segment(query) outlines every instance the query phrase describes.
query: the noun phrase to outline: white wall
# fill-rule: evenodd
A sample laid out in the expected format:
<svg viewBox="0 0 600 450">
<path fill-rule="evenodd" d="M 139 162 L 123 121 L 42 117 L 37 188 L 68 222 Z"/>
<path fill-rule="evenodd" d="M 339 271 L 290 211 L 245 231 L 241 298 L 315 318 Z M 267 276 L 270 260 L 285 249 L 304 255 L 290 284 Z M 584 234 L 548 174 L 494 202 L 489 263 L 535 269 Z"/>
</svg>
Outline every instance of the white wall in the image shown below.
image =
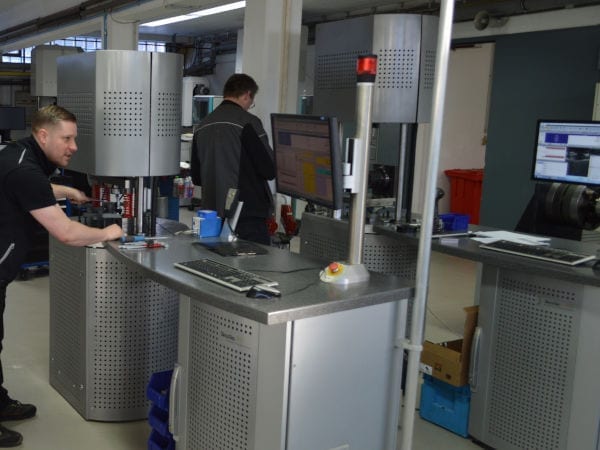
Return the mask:
<svg viewBox="0 0 600 450">
<path fill-rule="evenodd" d="M 209 82 L 211 95 L 222 95 L 224 84 L 231 75 L 235 73 L 235 65 L 236 57 L 235 53 L 229 53 L 216 56 L 216 65 L 213 74 L 204 76 Z"/>
<path fill-rule="evenodd" d="M 440 213 L 449 212 L 450 185 L 448 177 L 443 172 L 448 169 L 462 169 L 483 168 L 485 159 L 485 146 L 487 122 L 487 106 L 491 82 L 494 45 L 490 43 L 466 48 L 460 48 L 452 51 L 449 58 L 448 75 L 437 185 L 445 191 L 446 195 L 440 202 Z M 422 213 L 426 170 L 427 152 L 429 148 L 429 124 L 419 125 L 417 141 L 417 150 L 413 196 L 413 211 Z"/>
</svg>

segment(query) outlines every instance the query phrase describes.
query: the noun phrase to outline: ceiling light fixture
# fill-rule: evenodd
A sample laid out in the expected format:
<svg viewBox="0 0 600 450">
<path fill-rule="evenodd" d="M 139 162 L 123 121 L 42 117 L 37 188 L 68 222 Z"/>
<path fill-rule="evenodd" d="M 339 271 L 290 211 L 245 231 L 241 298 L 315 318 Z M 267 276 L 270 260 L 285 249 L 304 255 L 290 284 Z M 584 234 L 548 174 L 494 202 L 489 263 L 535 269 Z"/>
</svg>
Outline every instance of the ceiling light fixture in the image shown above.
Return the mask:
<svg viewBox="0 0 600 450">
<path fill-rule="evenodd" d="M 206 9 L 183 15 L 168 18 L 154 21 L 142 24 L 139 26 L 146 27 L 155 27 L 190 20 L 201 17 L 213 15 L 225 12 L 243 8 L 246 6 L 246 1 L 240 1 L 207 9 Z"/>
</svg>

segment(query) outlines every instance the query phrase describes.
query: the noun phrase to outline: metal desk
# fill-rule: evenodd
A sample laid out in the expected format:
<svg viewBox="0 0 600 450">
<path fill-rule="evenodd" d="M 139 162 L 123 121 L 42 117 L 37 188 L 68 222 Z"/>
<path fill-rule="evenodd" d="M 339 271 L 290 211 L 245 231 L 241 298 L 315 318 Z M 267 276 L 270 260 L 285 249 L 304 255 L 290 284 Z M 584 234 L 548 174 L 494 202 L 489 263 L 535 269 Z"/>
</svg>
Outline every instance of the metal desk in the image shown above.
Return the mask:
<svg viewBox="0 0 600 450">
<path fill-rule="evenodd" d="M 122 250 L 113 242 L 107 248 L 118 259 L 146 276 L 181 294 L 180 307 L 178 363 L 172 394 L 176 400 L 173 410 L 178 449 L 228 448 L 263 450 L 321 448 L 360 448 L 395 449 L 400 395 L 389 394 L 398 392 L 403 352 L 397 345 L 404 332 L 406 301 L 413 293 L 411 281 L 374 273 L 369 282 L 344 288 L 321 283 L 318 278 L 321 261 L 269 247 L 267 255 L 223 258 L 193 243 L 196 238 L 180 236 L 167 240 L 168 249 Z M 207 257 L 277 280 L 282 294 L 282 298 L 266 300 L 253 299 L 175 268 L 172 263 Z"/>
<path fill-rule="evenodd" d="M 600 344 L 600 274 L 591 263 L 573 267 L 479 249 L 478 244 L 466 237 L 452 243 L 433 239 L 432 250 L 480 262 L 481 266 L 476 295 L 480 305 L 478 326 L 474 342 L 474 357 L 471 363 L 471 408 L 469 432 L 475 439 L 497 449 L 541 448 L 546 449 L 598 449 L 600 440 L 600 365 L 597 357 Z M 551 239 L 552 246 L 593 254 L 599 249 L 595 246 L 574 241 Z M 389 227 L 376 227 L 377 232 L 404 242 L 417 242 L 417 237 L 398 233 Z"/>
</svg>

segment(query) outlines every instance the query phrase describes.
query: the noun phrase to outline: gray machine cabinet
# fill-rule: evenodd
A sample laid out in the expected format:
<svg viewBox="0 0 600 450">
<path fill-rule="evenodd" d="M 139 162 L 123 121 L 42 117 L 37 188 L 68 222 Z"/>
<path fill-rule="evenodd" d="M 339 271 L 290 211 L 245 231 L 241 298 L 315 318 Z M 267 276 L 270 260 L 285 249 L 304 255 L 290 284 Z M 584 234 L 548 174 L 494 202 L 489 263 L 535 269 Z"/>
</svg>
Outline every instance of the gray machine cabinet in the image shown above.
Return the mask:
<svg viewBox="0 0 600 450">
<path fill-rule="evenodd" d="M 150 405 L 146 397 L 146 388 L 152 373 L 172 368 L 177 357 L 178 317 L 178 293 L 144 277 L 110 255 L 105 248 L 68 247 L 50 238 L 50 383 L 86 420 L 115 421 L 145 419 Z"/>
<path fill-rule="evenodd" d="M 172 389 L 176 394 L 176 449 L 205 449 L 228 448 L 255 450 L 355 449 L 386 448 L 385 443 L 388 403 L 398 400 L 390 398 L 393 353 L 399 350 L 395 347 L 396 313 L 405 314 L 406 300 L 388 303 L 267 326 L 218 309 L 187 297 L 182 297 L 180 311 L 179 363 Z"/>
<path fill-rule="evenodd" d="M 74 154 L 69 168 L 79 172 L 100 176 L 121 177 L 170 175 L 179 173 L 180 137 L 181 122 L 182 56 L 174 53 L 160 53 L 119 50 L 103 50 L 94 52 L 58 57 L 58 103 L 75 114 L 78 121 L 78 152 Z"/>
<path fill-rule="evenodd" d="M 315 39 L 315 74 L 314 113 L 335 115 L 343 122 L 354 122 L 356 96 L 356 64 L 358 56 L 374 54 L 378 57 L 376 78 L 374 87 L 372 120 L 376 123 L 417 123 L 430 122 L 437 41 L 438 17 L 407 14 L 378 14 L 321 24 L 317 25 Z"/>
<path fill-rule="evenodd" d="M 600 288 L 484 265 L 480 282 L 480 297 L 479 324 L 474 345 L 474 364 L 471 383 L 472 393 L 469 432 L 476 439 L 492 447 L 503 450 L 530 449 L 598 449 L 600 420 L 600 366 L 598 359 L 600 344 Z"/>
</svg>

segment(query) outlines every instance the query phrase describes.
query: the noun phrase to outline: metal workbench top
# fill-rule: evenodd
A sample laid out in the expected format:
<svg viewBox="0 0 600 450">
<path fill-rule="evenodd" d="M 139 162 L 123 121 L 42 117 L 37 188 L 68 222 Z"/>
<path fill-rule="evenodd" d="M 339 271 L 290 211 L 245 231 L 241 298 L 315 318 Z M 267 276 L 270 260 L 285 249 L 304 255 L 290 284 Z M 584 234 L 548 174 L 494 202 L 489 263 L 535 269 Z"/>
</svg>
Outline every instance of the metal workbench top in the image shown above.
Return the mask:
<svg viewBox="0 0 600 450">
<path fill-rule="evenodd" d="M 291 253 L 287 250 L 273 247 L 265 247 L 269 253 L 265 255 L 226 257 L 220 256 L 195 243 L 200 242 L 196 236 L 180 235 L 161 240 L 168 248 L 138 249 L 132 250 L 119 248 L 119 242 L 106 243 L 107 250 L 119 260 L 124 262 L 130 267 L 136 268 L 150 278 L 197 301 L 203 302 L 246 318 L 269 325 L 332 313 L 377 304 L 409 298 L 413 295 L 414 285 L 411 281 L 388 275 L 372 273 L 369 281 L 344 287 L 321 282 L 318 274 L 324 266 L 324 262 Z M 278 281 L 282 297 L 269 299 L 253 299 L 237 292 L 174 267 L 173 263 L 207 258 Z"/>
<path fill-rule="evenodd" d="M 480 243 L 467 237 L 452 239 L 432 239 L 431 249 L 434 251 L 491 265 L 537 275 L 569 281 L 586 285 L 600 286 L 600 263 L 594 268 L 594 261 L 575 266 L 571 266 L 539 260 L 531 258 L 507 254 L 479 248 Z M 563 239 L 553 238 L 550 241 L 550 246 L 565 249 L 584 254 L 600 255 L 598 245 Z M 376 225 L 373 231 L 393 238 L 408 241 L 418 245 L 418 233 L 397 232 L 395 225 Z M 493 228 L 472 225 L 468 227 L 472 231 L 493 231 Z"/>
</svg>

